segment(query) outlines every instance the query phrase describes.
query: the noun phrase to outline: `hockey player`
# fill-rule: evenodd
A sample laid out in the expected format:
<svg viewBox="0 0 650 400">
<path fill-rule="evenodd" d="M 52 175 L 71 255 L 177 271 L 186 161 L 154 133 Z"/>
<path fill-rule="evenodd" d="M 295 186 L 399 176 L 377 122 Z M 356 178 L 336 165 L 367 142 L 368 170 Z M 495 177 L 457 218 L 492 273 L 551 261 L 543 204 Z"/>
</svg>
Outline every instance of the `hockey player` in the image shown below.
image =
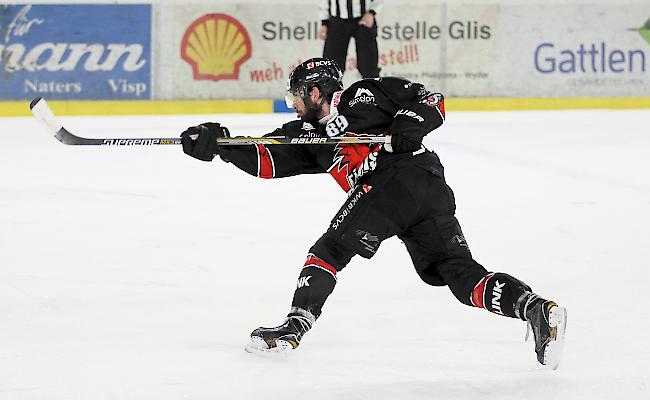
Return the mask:
<svg viewBox="0 0 650 400">
<path fill-rule="evenodd" d="M 288 82 L 287 101 L 301 119 L 289 122 L 269 135 L 299 138 L 330 137 L 342 135 L 390 135 L 390 144 L 287 145 L 266 145 L 219 146 L 216 138 L 229 136 L 229 130 L 217 123 L 205 123 L 189 128 L 181 134 L 184 153 L 200 160 L 211 161 L 215 155 L 254 176 L 262 178 L 278 178 L 301 174 L 329 173 L 348 195 L 326 231 L 311 248 L 299 275 L 290 310 L 284 323 L 276 327 L 254 329 L 247 351 L 280 352 L 295 349 L 320 316 L 325 302 L 334 289 L 339 274 L 355 255 L 371 259 L 385 239 L 396 236 L 404 242 L 417 273 L 425 283 L 435 286 L 448 286 L 460 303 L 485 309 L 493 313 L 526 321 L 533 330 L 538 361 L 553 368 L 558 366 L 566 321 L 566 309 L 534 293 L 528 285 L 505 273 L 488 271 L 473 259 L 455 215 L 454 192 L 446 185 L 443 168 L 437 155 L 422 145 L 423 137 L 443 124 L 445 118 L 444 97 L 440 94 L 429 91 L 423 85 L 392 77 L 360 80 L 343 91 L 341 71 L 333 61 L 321 57 L 304 61 L 291 73 Z"/>
</svg>

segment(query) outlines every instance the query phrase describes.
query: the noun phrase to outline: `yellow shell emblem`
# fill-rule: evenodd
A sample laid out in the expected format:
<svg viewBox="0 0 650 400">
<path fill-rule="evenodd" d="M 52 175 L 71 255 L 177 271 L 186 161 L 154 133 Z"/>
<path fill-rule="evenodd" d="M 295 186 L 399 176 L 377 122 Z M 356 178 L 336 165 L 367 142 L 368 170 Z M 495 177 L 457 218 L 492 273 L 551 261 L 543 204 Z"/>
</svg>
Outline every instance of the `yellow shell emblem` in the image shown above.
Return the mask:
<svg viewBox="0 0 650 400">
<path fill-rule="evenodd" d="M 210 14 L 202 17 L 193 22 L 186 31 L 181 42 L 181 56 L 193 69 L 194 80 L 210 80 L 217 81 L 223 79 L 239 79 L 239 67 L 252 56 L 252 48 L 250 38 L 247 31 L 239 21 L 225 14 Z"/>
</svg>

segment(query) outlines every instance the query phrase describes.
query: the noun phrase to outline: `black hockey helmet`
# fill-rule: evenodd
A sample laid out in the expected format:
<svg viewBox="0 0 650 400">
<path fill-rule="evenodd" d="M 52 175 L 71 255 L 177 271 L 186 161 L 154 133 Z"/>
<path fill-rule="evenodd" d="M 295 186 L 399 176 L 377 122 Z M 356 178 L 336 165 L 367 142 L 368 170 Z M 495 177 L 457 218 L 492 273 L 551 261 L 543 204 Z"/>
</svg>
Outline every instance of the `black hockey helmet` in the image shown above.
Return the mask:
<svg viewBox="0 0 650 400">
<path fill-rule="evenodd" d="M 336 62 L 330 59 L 324 58 L 311 58 L 298 65 L 290 74 L 287 84 L 287 105 L 292 108 L 293 96 L 298 96 L 304 99 L 308 96 L 309 90 L 316 85 L 323 94 L 323 100 L 335 92 L 343 89 L 343 84 L 342 80 L 343 74 Z"/>
</svg>

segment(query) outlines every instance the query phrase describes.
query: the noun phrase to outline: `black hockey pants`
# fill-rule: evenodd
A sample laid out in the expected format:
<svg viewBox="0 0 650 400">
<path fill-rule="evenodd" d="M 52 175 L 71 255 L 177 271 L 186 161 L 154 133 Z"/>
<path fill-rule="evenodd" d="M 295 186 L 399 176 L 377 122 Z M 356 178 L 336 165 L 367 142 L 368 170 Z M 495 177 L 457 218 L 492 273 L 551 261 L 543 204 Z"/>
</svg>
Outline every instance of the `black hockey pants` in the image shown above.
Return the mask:
<svg viewBox="0 0 650 400">
<path fill-rule="evenodd" d="M 396 236 L 404 242 L 417 272 L 423 281 L 434 286 L 448 285 L 457 299 L 466 305 L 472 305 L 471 297 L 473 289 L 487 273 L 486 269 L 473 259 L 460 227 L 454 215 L 455 202 L 453 193 L 437 170 L 431 171 L 419 166 L 413 165 L 402 167 L 394 167 L 373 173 L 365 183 L 358 186 L 334 217 L 327 231 L 310 250 L 310 256 L 302 271 L 294 297 L 293 306 L 306 309 L 318 317 L 328 295 L 333 291 L 336 280 L 336 272 L 342 270 L 356 254 L 369 259 L 373 256 L 383 240 Z"/>
</svg>

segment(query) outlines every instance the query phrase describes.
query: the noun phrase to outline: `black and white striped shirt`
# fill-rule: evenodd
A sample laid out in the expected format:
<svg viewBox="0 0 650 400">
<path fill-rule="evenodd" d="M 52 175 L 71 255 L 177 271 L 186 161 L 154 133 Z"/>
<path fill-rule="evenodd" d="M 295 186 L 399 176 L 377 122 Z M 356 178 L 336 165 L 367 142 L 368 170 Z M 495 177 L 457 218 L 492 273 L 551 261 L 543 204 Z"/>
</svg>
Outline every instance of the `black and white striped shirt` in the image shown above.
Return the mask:
<svg viewBox="0 0 650 400">
<path fill-rule="evenodd" d="M 320 18 L 323 22 L 329 19 L 330 16 L 345 19 L 361 18 L 367 11 L 377 15 L 382 9 L 384 1 L 382 0 L 321 0 L 320 13 Z"/>
</svg>

